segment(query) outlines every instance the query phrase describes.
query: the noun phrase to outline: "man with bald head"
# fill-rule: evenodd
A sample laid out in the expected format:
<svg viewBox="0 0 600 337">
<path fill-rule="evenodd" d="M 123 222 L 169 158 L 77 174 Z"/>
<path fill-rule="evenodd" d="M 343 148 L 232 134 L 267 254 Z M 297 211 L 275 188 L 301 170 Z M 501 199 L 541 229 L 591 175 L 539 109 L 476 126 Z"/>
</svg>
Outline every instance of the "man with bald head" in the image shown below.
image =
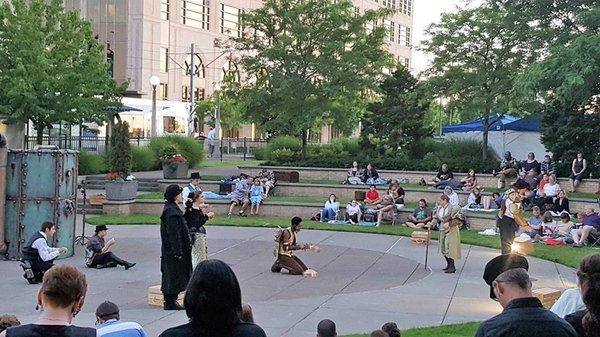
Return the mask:
<svg viewBox="0 0 600 337">
<path fill-rule="evenodd" d="M 317 326 L 317 337 L 337 337 L 336 328 L 336 326 L 334 322 L 328 319 L 323 319 L 325 320 L 320 321 Z"/>
</svg>

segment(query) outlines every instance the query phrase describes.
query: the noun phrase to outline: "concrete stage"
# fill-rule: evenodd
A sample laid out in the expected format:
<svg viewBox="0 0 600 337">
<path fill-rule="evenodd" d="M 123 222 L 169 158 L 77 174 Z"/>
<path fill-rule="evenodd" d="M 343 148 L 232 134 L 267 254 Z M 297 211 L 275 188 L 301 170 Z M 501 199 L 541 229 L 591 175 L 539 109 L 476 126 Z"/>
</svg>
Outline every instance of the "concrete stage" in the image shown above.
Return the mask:
<svg viewBox="0 0 600 337">
<path fill-rule="evenodd" d="M 481 278 L 485 262 L 500 253 L 494 250 L 464 245 L 456 274 L 448 275 L 442 272 L 443 260 L 437 252 L 437 242 L 431 242 L 429 270 L 424 268 L 425 247 L 411 244 L 409 238 L 383 235 L 304 230 L 299 235 L 299 241 L 317 243 L 322 249 L 320 253 L 299 252 L 298 256 L 308 265 L 319 272 L 317 279 L 270 273 L 270 267 L 273 262 L 273 229 L 216 227 L 208 227 L 208 244 L 210 257 L 223 260 L 233 268 L 241 283 L 243 300 L 252 306 L 256 321 L 270 336 L 306 337 L 315 335 L 316 325 L 321 319 L 328 318 L 337 322 L 339 334 L 370 332 L 388 321 L 396 321 L 401 329 L 405 328 L 484 320 L 500 312 L 500 306 L 488 298 L 489 290 Z M 89 286 L 85 306 L 74 322 L 79 325 L 93 326 L 95 307 L 104 300 L 111 300 L 120 306 L 122 319 L 136 321 L 143 325 L 150 336 L 156 336 L 167 328 L 187 322 L 185 312 L 165 312 L 160 308 L 148 306 L 146 297 L 147 287 L 160 283 L 159 257 L 160 253 L 159 226 L 112 226 L 108 237 L 116 237 L 117 244 L 112 251 L 125 259 L 139 263 L 128 272 L 121 268 L 99 270 L 83 268 L 83 248 L 77 247 L 75 256 L 58 262 L 74 264 L 84 270 L 88 277 Z M 24 324 L 36 320 L 35 294 L 40 287 L 28 285 L 17 262 L 0 261 L 0 314 L 15 314 Z M 529 258 L 535 288 L 550 287 L 561 289 L 574 286 L 575 276 L 573 269 L 538 259 Z M 92 226 L 87 226 L 87 233 L 92 232 Z"/>
</svg>

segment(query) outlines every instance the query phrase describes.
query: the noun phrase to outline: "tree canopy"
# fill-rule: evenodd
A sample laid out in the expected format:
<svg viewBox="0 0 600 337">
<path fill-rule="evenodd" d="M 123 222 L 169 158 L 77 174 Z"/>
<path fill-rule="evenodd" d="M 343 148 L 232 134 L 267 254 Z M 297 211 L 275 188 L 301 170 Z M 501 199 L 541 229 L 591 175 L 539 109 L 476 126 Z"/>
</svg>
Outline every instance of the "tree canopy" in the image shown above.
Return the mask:
<svg viewBox="0 0 600 337">
<path fill-rule="evenodd" d="M 42 0 L 13 0 L 0 5 L 0 95 L 0 114 L 6 117 L 8 122 L 19 122 L 24 123 L 31 120 L 37 131 L 39 144 L 44 129 L 55 123 L 64 122 L 74 124 L 84 121 L 102 123 L 107 120 L 107 106 L 119 107 L 118 97 L 121 90 L 109 74 L 103 49 L 94 38 L 89 23 L 79 18 L 75 11 L 65 12 L 61 0 L 46 1 Z"/>
<path fill-rule="evenodd" d="M 240 87 L 240 98 L 246 102 L 248 118 L 261 125 L 261 129 L 272 134 L 285 134 L 303 137 L 303 156 L 306 149 L 307 131 L 328 124 L 333 124 L 339 129 L 348 132 L 357 126 L 361 116 L 377 88 L 376 84 L 384 68 L 391 66 L 392 58 L 384 47 L 385 28 L 373 24 L 390 13 L 384 9 L 367 11 L 363 14 L 357 14 L 351 0 L 330 1 L 312 0 L 265 0 L 262 7 L 242 15 L 242 21 L 248 33 L 234 39 L 236 49 L 241 52 L 241 64 L 248 78 Z"/>
</svg>

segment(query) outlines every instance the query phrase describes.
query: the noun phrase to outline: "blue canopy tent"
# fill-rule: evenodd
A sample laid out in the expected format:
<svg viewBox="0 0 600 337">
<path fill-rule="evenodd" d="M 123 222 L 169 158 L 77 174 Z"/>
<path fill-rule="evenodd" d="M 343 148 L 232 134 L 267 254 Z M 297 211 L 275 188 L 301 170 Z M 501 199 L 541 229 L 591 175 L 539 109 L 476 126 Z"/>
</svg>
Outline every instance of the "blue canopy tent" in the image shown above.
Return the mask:
<svg viewBox="0 0 600 337">
<path fill-rule="evenodd" d="M 500 158 L 505 151 L 511 151 L 514 157 L 518 159 L 525 159 L 528 152 L 534 152 L 538 158 L 548 152 L 541 142 L 541 116 L 535 115 L 522 118 L 507 115 L 492 115 L 488 120 L 491 124 L 488 130 L 488 142 L 490 146 Z M 483 125 L 483 121 L 479 119 L 459 124 L 444 126 L 442 130 L 445 138 L 450 139 L 472 139 L 482 141 Z"/>
</svg>

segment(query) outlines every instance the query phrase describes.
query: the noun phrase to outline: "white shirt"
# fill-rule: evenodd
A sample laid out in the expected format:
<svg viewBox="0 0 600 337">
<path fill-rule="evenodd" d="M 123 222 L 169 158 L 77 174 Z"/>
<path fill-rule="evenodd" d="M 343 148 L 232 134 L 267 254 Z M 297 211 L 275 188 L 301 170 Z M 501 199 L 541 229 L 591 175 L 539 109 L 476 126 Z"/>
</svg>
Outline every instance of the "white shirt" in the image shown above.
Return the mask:
<svg viewBox="0 0 600 337">
<path fill-rule="evenodd" d="M 551 311 L 563 319 L 567 315 L 574 313 L 581 310 L 585 309 L 585 305 L 582 299 L 581 291 L 577 288 L 569 288 L 571 289 L 566 289 L 555 303 L 550 310 Z"/>
<path fill-rule="evenodd" d="M 557 196 L 559 192 L 561 189 L 559 184 L 557 183 L 556 183 L 552 185 L 549 183 L 547 183 L 543 188 L 545 196 L 548 197 L 552 197 Z"/>
<path fill-rule="evenodd" d="M 449 198 L 449 202 L 451 206 L 455 206 L 459 205 L 459 198 L 457 193 L 455 192 L 454 192 L 450 195 L 448 195 Z"/>
<path fill-rule="evenodd" d="M 505 203 L 506 209 L 504 213 L 504 215 L 514 219 L 514 215 L 511 209 L 511 205 L 516 205 L 512 207 L 517 207 L 517 209 L 520 209 L 521 207 L 521 203 L 514 203 L 508 196 L 508 194 L 507 193 L 507 197 L 505 199 Z M 509 192 L 511 191 L 507 192 L 508 193 L 511 193 Z M 516 193 L 518 192 L 513 192 Z"/>
<path fill-rule="evenodd" d="M 184 201 L 184 203 L 187 199 L 190 193 L 200 191 L 202 191 L 201 188 L 190 183 L 184 188 L 183 189 L 181 194 Z"/>
<path fill-rule="evenodd" d="M 59 248 L 49 247 L 46 240 L 47 238 L 46 233 L 40 232 L 43 236 L 43 238 L 40 238 L 34 241 L 31 248 L 38 250 L 40 257 L 43 261 L 49 261 L 54 259 L 60 255 Z"/>
<path fill-rule="evenodd" d="M 359 214 L 361 212 L 360 205 L 353 206 L 352 204 L 348 204 L 346 207 L 346 211 L 348 214 L 349 215 Z"/>
</svg>

